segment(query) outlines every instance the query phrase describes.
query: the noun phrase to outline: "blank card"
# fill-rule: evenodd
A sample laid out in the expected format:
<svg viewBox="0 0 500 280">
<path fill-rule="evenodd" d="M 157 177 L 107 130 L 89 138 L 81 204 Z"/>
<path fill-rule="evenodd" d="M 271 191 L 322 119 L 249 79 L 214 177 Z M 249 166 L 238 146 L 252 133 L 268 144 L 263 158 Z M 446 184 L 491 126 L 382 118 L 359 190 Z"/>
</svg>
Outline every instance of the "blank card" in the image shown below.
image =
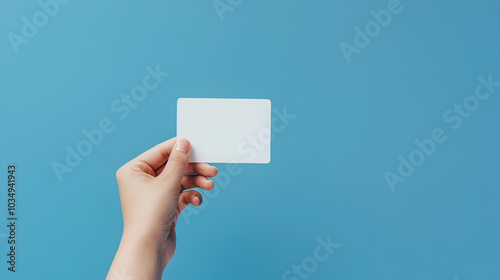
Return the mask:
<svg viewBox="0 0 500 280">
<path fill-rule="evenodd" d="M 271 147 L 271 101 L 266 99 L 245 99 L 179 98 L 177 105 L 177 139 L 186 138 L 191 142 L 192 148 L 190 162 L 227 163 L 269 163 Z"/>
</svg>

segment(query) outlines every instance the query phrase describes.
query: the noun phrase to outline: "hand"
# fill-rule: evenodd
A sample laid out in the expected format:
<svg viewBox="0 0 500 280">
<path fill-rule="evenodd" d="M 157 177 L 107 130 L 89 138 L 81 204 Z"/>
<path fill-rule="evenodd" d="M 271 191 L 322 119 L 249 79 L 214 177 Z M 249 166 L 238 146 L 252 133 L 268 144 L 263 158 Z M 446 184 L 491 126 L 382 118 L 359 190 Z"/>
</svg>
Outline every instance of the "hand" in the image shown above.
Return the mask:
<svg viewBox="0 0 500 280">
<path fill-rule="evenodd" d="M 216 168 L 207 164 L 189 164 L 191 145 L 185 138 L 178 141 L 173 138 L 154 147 L 122 166 L 116 173 L 118 183 L 124 222 L 123 236 L 116 256 L 109 273 L 107 279 L 113 279 L 113 274 L 122 276 L 129 275 L 127 279 L 160 279 L 163 271 L 174 255 L 176 244 L 176 238 L 175 227 L 180 213 L 190 204 L 200 206 L 203 198 L 199 192 L 191 189 L 196 187 L 206 190 L 212 190 L 215 184 L 206 177 L 215 177 L 218 172 Z"/>
</svg>

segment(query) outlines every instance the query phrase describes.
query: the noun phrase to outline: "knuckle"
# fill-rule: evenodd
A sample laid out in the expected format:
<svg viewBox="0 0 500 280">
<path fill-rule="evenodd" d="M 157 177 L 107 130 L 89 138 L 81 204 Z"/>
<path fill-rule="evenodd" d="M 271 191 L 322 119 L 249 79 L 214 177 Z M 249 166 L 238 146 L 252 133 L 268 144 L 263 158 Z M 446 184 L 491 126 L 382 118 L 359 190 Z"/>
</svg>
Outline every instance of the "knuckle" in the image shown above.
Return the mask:
<svg viewBox="0 0 500 280">
<path fill-rule="evenodd" d="M 117 179 L 119 179 L 123 177 L 124 175 L 126 166 L 125 165 L 121 167 L 116 171 L 116 175 L 115 173 Z"/>
<path fill-rule="evenodd" d="M 158 152 L 161 156 L 161 157 L 165 159 L 169 158 L 170 154 L 170 151 L 166 150 L 163 146 L 159 146 L 158 148 Z"/>
</svg>

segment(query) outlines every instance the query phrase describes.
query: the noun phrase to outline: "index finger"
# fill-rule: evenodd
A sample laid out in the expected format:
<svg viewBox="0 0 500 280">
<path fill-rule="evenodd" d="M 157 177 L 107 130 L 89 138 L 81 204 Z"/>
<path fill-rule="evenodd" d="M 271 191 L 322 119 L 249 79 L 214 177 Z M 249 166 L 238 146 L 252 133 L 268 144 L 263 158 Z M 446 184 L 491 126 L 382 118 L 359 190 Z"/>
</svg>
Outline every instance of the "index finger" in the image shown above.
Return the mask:
<svg viewBox="0 0 500 280">
<path fill-rule="evenodd" d="M 195 174 L 207 177 L 214 177 L 218 174 L 218 170 L 217 168 L 206 163 L 190 163 L 187 168 L 186 175 L 191 174 Z"/>
<path fill-rule="evenodd" d="M 215 177 L 218 173 L 218 169 L 217 168 L 206 163 L 189 163 L 189 164 L 186 171 L 184 175 L 198 175 L 211 178 Z M 159 167 L 159 168 L 155 170 L 155 175 L 157 176 L 162 173 L 165 167 L 165 163 Z"/>
</svg>

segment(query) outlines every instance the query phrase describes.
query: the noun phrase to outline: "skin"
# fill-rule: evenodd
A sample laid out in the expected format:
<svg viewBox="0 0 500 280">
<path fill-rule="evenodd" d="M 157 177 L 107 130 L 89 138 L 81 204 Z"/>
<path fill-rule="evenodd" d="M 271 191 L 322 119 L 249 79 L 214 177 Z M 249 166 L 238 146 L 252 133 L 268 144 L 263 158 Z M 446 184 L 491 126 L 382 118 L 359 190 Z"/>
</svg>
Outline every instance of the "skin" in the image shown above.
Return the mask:
<svg viewBox="0 0 500 280">
<path fill-rule="evenodd" d="M 154 147 L 122 166 L 116 173 L 118 183 L 124 223 L 122 238 L 117 252 L 108 274 L 106 280 L 160 279 L 165 268 L 172 258 L 176 247 L 176 238 L 175 227 L 180 213 L 190 204 L 200 207 L 202 200 L 202 195 L 191 188 L 200 188 L 208 191 L 213 189 L 215 183 L 207 178 L 217 176 L 218 169 L 205 163 L 189 164 L 191 146 L 188 140 L 173 138 Z"/>
</svg>

